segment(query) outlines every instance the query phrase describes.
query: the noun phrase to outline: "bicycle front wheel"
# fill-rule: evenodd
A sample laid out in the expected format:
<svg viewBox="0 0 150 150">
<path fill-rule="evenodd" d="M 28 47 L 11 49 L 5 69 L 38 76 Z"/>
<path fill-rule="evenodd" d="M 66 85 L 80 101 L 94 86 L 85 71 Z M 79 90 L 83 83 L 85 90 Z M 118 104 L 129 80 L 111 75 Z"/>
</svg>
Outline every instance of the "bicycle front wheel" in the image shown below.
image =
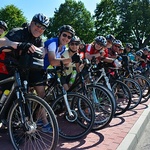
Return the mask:
<svg viewBox="0 0 150 150">
<path fill-rule="evenodd" d="M 28 95 L 28 93 L 25 97 L 25 103 L 16 101 L 13 104 L 11 108 L 8 116 L 9 124 L 9 132 L 10 138 L 14 147 L 16 150 L 20 149 L 27 150 L 44 150 L 42 149 L 49 150 L 49 149 L 53 150 L 56 148 L 58 141 L 59 136 L 58 127 L 57 121 L 54 113 L 50 106 L 42 99 L 41 98 L 34 95 Z"/>
<path fill-rule="evenodd" d="M 56 99 L 52 105 L 52 109 L 54 110 L 55 115 L 56 115 L 59 127 L 59 133 L 61 137 L 66 139 L 73 140 L 81 138 L 88 134 L 91 130 L 92 129 L 95 118 L 94 111 L 91 102 L 84 96 L 79 93 L 75 92 L 77 93 L 70 92 L 72 93 L 67 93 L 67 101 L 69 102 L 69 106 L 66 106 L 65 99 L 64 101 L 64 96 L 61 96 Z M 68 108 L 66 107 L 70 107 L 71 111 L 71 115 L 69 111 L 68 113 Z"/>
</svg>

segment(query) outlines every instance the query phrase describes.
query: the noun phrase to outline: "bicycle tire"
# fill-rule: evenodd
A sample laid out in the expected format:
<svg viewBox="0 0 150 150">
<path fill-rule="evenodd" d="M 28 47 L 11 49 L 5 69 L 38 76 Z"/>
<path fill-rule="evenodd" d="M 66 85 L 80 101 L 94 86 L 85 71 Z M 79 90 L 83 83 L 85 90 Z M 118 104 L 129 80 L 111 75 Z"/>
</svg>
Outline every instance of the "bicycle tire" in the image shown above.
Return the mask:
<svg viewBox="0 0 150 150">
<path fill-rule="evenodd" d="M 57 146 L 59 137 L 58 126 L 58 124 L 54 113 L 50 106 L 42 99 L 41 98 L 34 95 L 30 95 L 28 94 L 26 95 L 25 96 L 25 103 L 21 102 L 22 106 L 22 114 L 26 115 L 26 119 L 25 123 L 22 123 L 22 118 L 19 110 L 20 108 L 18 100 L 15 101 L 11 107 L 8 117 L 9 125 L 9 133 L 11 141 L 13 145 L 16 150 L 21 149 L 40 149 L 38 150 L 48 149 L 55 150 Z M 43 129 L 43 125 L 41 125 L 41 126 L 37 124 L 38 119 L 42 119 L 42 111 L 44 111 L 47 117 L 48 122 L 51 126 L 52 132 L 44 132 Z M 27 116 L 31 113 L 28 112 L 31 112 L 32 116 Z"/>
<path fill-rule="evenodd" d="M 125 85 L 122 81 L 118 80 L 115 80 L 115 82 L 114 80 L 112 84 L 111 82 L 112 90 L 112 91 L 115 97 L 116 101 L 116 106 L 117 104 L 116 109 L 115 116 L 121 115 L 122 114 L 126 112 L 130 106 L 132 98 L 131 95 L 130 91 L 127 85 Z"/>
<path fill-rule="evenodd" d="M 113 96 L 111 91 L 104 87 L 103 85 L 99 84 L 93 85 L 95 84 L 87 84 L 87 90 L 88 95 L 87 96 L 88 98 L 92 103 L 94 109 L 95 115 L 95 119 L 92 130 L 99 130 L 105 128 L 110 123 L 114 116 L 115 110 L 115 105 L 116 105 L 114 96 Z"/>
<path fill-rule="evenodd" d="M 62 138 L 70 140 L 75 140 L 81 138 L 85 136 L 91 131 L 95 118 L 94 110 L 93 109 L 91 102 L 84 96 L 79 93 L 76 93 L 70 92 L 68 93 L 67 94 L 67 98 L 69 102 L 71 110 L 71 111 L 73 114 L 74 115 L 70 117 L 67 110 L 64 100 L 64 98 L 63 96 L 57 97 L 57 99 L 53 102 L 52 106 L 52 110 L 53 109 L 57 119 L 59 127 L 59 134 Z M 89 112 L 86 112 L 87 111 Z"/>
<path fill-rule="evenodd" d="M 134 77 L 133 77 L 135 81 L 139 83 L 139 84 L 142 89 L 142 99 L 140 103 L 144 103 L 148 101 L 150 97 L 150 80 L 145 77 L 141 75 L 134 75 Z"/>
<path fill-rule="evenodd" d="M 129 110 L 133 109 L 139 105 L 142 99 L 142 90 L 139 84 L 131 78 L 124 78 L 123 81 L 128 87 L 130 90 L 132 97 L 131 103 L 129 109 L 128 107 Z"/>
</svg>

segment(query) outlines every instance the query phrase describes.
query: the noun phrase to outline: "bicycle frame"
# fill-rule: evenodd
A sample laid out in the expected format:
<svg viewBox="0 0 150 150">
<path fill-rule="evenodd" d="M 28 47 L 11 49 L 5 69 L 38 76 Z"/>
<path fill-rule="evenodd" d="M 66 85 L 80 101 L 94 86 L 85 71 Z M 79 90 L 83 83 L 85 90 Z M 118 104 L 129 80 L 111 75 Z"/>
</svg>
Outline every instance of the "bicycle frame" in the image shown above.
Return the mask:
<svg viewBox="0 0 150 150">
<path fill-rule="evenodd" d="M 14 75 L 15 76 L 10 77 L 0 81 L 0 85 L 7 83 L 14 82 L 11 88 L 10 93 L 7 98 L 2 107 L 0 111 L 0 118 L 3 122 L 3 119 L 7 119 L 8 118 L 3 118 L 5 113 L 7 112 L 5 111 L 8 111 L 10 106 L 12 102 L 12 98 L 14 97 L 14 93 L 16 95 L 18 102 L 20 106 L 19 105 L 20 109 L 19 109 L 22 119 L 22 123 L 26 122 L 25 121 L 25 117 L 23 117 L 22 107 L 21 104 L 22 102 L 25 103 L 25 100 L 24 95 L 22 91 L 22 89 L 26 89 L 24 90 L 27 91 L 27 81 L 24 81 L 24 87 L 22 87 L 20 76 L 20 75 L 17 69 L 16 68 Z"/>
</svg>

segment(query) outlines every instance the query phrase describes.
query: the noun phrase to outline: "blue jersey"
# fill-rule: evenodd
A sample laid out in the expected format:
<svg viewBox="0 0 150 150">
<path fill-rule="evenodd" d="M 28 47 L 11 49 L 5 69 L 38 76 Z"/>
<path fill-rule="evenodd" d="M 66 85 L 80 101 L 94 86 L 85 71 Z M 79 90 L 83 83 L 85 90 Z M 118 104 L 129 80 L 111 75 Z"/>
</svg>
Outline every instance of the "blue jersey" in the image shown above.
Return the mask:
<svg viewBox="0 0 150 150">
<path fill-rule="evenodd" d="M 47 51 L 45 56 L 44 59 L 44 67 L 45 71 L 50 64 L 49 60 L 48 59 L 48 52 L 52 52 L 51 51 L 55 52 L 56 58 L 60 58 L 63 53 L 65 52 L 66 46 L 62 46 L 61 50 L 59 50 L 59 38 L 58 37 L 56 38 L 52 38 L 47 40 L 44 44 L 44 46 L 46 50 Z"/>
</svg>

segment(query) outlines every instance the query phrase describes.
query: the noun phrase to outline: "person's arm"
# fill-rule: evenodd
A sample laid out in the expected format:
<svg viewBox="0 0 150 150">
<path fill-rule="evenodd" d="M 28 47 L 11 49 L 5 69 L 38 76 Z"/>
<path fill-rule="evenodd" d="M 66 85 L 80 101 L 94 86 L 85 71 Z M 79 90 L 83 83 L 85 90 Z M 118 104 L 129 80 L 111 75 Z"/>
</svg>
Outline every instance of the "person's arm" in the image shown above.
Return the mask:
<svg viewBox="0 0 150 150">
<path fill-rule="evenodd" d="M 17 44 L 18 46 L 19 42 L 15 42 L 11 41 L 6 37 L 2 37 L 4 38 L 0 38 L 0 47 L 5 46 L 10 46 L 14 48 L 15 49 L 17 49 Z"/>
<path fill-rule="evenodd" d="M 55 53 L 56 52 L 50 51 L 48 53 L 48 57 L 49 61 L 52 66 L 60 66 L 60 61 L 62 61 L 64 65 L 66 65 L 70 63 L 71 61 L 72 63 L 72 59 L 70 58 L 56 58 Z"/>
</svg>

